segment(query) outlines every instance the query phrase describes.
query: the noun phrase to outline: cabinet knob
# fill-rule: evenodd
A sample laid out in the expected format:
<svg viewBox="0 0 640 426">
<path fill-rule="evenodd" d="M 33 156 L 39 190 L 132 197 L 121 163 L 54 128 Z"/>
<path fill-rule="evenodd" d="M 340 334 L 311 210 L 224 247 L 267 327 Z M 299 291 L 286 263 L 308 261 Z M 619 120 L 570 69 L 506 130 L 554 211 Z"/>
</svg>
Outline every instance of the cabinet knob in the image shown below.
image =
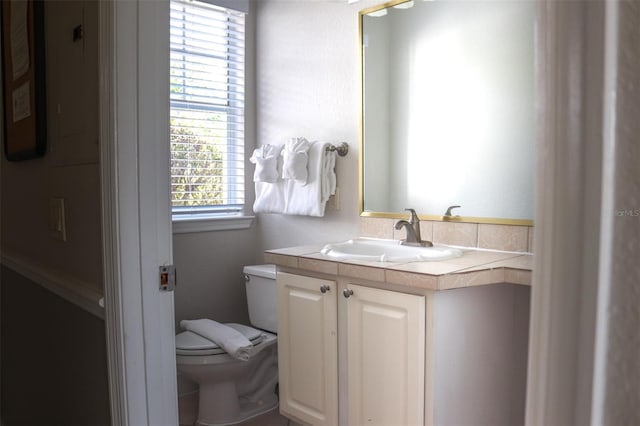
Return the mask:
<svg viewBox="0 0 640 426">
<path fill-rule="evenodd" d="M 330 286 L 328 285 L 322 285 L 320 288 L 321 293 L 323 293 L 323 294 L 329 291 L 330 290 Z"/>
<path fill-rule="evenodd" d="M 348 298 L 354 294 L 353 290 L 347 288 L 343 290 L 343 296 L 346 298 Z"/>
</svg>

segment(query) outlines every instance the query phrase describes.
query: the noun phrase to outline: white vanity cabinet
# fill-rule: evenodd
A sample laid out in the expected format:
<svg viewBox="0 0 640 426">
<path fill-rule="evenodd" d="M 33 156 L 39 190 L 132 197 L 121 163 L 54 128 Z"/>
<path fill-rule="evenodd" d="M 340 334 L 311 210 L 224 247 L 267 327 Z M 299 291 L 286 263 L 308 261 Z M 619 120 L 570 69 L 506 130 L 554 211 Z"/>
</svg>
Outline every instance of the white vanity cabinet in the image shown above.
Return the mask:
<svg viewBox="0 0 640 426">
<path fill-rule="evenodd" d="M 336 282 L 332 281 L 279 272 L 277 276 L 278 294 L 278 353 L 280 404 L 280 411 L 288 417 L 292 417 L 308 424 L 333 426 L 338 424 L 338 383 L 337 316 Z"/>
<path fill-rule="evenodd" d="M 280 410 L 284 415 L 312 425 L 424 425 L 425 381 L 425 297 L 353 284 L 346 280 L 336 281 L 278 272 L 278 332 L 280 383 Z"/>
<path fill-rule="evenodd" d="M 346 284 L 337 297 L 351 296 L 344 299 L 346 305 L 347 353 L 348 425 L 424 425 L 425 305 L 426 297 L 350 284 Z"/>
</svg>

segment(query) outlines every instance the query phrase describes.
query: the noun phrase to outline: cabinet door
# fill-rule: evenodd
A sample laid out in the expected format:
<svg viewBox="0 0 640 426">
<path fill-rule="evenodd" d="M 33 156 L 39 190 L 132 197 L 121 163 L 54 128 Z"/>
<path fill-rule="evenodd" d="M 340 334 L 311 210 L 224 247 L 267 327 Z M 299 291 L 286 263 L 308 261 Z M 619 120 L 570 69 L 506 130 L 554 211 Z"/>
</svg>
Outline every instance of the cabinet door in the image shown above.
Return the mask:
<svg viewBox="0 0 640 426">
<path fill-rule="evenodd" d="M 285 415 L 312 425 L 337 425 L 338 388 L 337 383 L 337 333 L 336 282 L 285 273 L 278 273 L 277 279 L 278 291 L 278 349 L 280 392 L 280 411 Z"/>
<path fill-rule="evenodd" d="M 353 292 L 347 299 L 347 334 L 348 405 L 349 425 L 420 425 L 424 423 L 425 297 L 353 285 L 349 284 L 342 291 Z"/>
</svg>

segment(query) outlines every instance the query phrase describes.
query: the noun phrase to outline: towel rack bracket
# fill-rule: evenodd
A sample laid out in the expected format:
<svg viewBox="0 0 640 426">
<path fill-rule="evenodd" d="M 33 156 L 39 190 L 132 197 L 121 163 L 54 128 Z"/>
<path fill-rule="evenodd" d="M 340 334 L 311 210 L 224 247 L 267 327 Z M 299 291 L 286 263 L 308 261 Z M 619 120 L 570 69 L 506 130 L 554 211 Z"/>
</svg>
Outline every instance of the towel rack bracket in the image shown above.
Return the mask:
<svg viewBox="0 0 640 426">
<path fill-rule="evenodd" d="M 338 155 L 342 157 L 346 156 L 349 150 L 349 146 L 346 142 L 342 142 L 339 146 L 331 145 L 327 147 L 327 150 L 333 152 L 333 151 L 337 152 Z"/>
</svg>

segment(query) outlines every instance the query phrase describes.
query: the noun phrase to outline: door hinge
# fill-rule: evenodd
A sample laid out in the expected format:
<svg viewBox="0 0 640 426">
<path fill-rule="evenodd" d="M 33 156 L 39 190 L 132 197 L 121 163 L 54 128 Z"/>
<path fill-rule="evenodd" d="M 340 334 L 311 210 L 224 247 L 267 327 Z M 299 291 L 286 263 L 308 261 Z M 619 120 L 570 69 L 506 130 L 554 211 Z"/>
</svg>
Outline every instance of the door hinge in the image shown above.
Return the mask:
<svg viewBox="0 0 640 426">
<path fill-rule="evenodd" d="M 176 271 L 174 265 L 164 265 L 159 267 L 159 287 L 161 291 L 174 291 L 177 283 L 176 278 Z"/>
</svg>

